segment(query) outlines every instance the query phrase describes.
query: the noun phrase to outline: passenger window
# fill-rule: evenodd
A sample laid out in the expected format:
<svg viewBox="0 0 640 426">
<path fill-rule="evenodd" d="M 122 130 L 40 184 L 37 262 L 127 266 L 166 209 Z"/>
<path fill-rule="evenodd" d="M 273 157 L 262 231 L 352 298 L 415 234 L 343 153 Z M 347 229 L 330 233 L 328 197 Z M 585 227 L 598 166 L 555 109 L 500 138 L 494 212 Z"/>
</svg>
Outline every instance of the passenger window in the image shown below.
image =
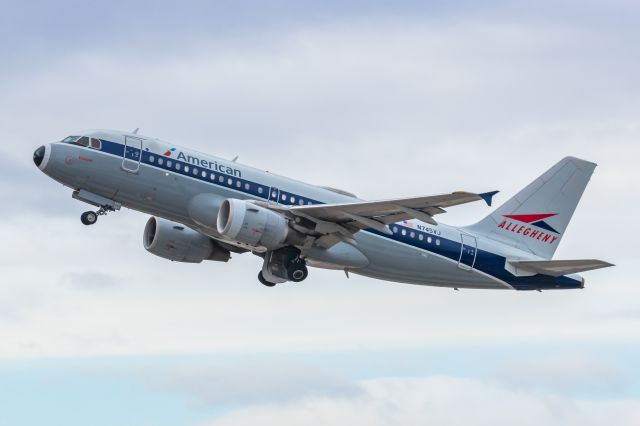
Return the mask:
<svg viewBox="0 0 640 426">
<path fill-rule="evenodd" d="M 398 229 L 395 225 L 392 229 L 393 233 L 397 233 L 398 231 Z"/>
<path fill-rule="evenodd" d="M 219 182 L 223 183 L 225 178 L 223 177 L 225 176 L 221 175 L 219 177 Z"/>
<path fill-rule="evenodd" d="M 247 192 L 250 188 L 250 184 L 249 183 L 245 183 L 244 187 L 246 191 L 247 189 Z"/>
<path fill-rule="evenodd" d="M 184 168 L 185 173 L 188 173 L 189 171 L 189 166 L 187 165 L 185 165 Z"/>
<path fill-rule="evenodd" d="M 427 239 L 427 241 L 429 244 L 432 243 L 432 238 L 429 236 Z"/>
<path fill-rule="evenodd" d="M 101 140 L 96 138 L 91 138 L 91 148 L 96 149 L 101 149 Z"/>
<path fill-rule="evenodd" d="M 239 180 L 237 181 L 236 182 L 236 186 L 239 188 L 241 188 L 242 184 L 243 183 Z"/>
<path fill-rule="evenodd" d="M 210 179 L 213 180 L 215 180 L 215 174 L 213 173 L 210 174 Z"/>
<path fill-rule="evenodd" d="M 233 180 L 230 178 L 229 177 L 227 181 L 228 185 L 232 186 L 233 184 Z"/>
<path fill-rule="evenodd" d="M 158 159 L 158 163 L 159 165 L 163 165 L 164 160 L 162 159 L 164 158 L 160 157 Z"/>
<path fill-rule="evenodd" d="M 406 234 L 406 230 L 404 229 L 402 229 L 401 233 L 404 237 Z"/>
<path fill-rule="evenodd" d="M 413 232 L 410 232 L 410 237 L 413 238 L 415 237 L 415 232 L 411 231 Z"/>
<path fill-rule="evenodd" d="M 155 161 L 155 157 L 152 155 L 150 155 L 149 158 L 149 162 L 152 163 Z"/>
<path fill-rule="evenodd" d="M 196 175 L 198 174 L 198 170 L 197 168 L 193 168 L 193 174 Z"/>
<path fill-rule="evenodd" d="M 201 175 L 204 179 L 205 177 L 206 179 L 207 173 L 206 171 L 202 171 Z"/>
<path fill-rule="evenodd" d="M 419 237 L 419 239 L 421 242 L 424 238 L 423 234 L 419 234 L 418 239 Z"/>
<path fill-rule="evenodd" d="M 299 201 L 299 205 L 304 205 L 304 199 L 300 199 Z"/>
<path fill-rule="evenodd" d="M 438 247 L 440 244 L 440 240 L 438 239 L 437 238 L 435 242 Z"/>
<path fill-rule="evenodd" d="M 261 194 L 263 193 L 263 189 L 262 187 L 258 187 L 258 193 Z"/>
</svg>

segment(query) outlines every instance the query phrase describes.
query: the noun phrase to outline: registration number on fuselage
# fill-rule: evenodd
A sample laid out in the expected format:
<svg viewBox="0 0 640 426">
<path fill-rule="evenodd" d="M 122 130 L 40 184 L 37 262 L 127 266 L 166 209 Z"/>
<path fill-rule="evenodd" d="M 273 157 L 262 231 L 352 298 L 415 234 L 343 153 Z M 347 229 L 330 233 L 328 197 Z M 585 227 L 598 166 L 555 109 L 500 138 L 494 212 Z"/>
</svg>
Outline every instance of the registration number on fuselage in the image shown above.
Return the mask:
<svg viewBox="0 0 640 426">
<path fill-rule="evenodd" d="M 417 226 L 416 224 L 416 229 L 418 229 L 420 231 L 428 233 L 439 236 L 441 235 L 441 232 L 438 230 L 433 228 L 418 224 Z"/>
</svg>

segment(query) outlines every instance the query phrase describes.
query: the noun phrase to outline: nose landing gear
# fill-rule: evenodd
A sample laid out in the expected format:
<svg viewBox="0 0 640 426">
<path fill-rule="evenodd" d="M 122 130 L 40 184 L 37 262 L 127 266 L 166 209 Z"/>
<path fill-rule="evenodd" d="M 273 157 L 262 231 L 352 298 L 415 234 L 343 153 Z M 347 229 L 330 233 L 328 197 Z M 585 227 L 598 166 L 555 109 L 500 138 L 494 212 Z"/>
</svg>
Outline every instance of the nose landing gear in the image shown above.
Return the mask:
<svg viewBox="0 0 640 426">
<path fill-rule="evenodd" d="M 111 199 L 80 189 L 73 192 L 72 197 L 76 199 L 98 207 L 99 207 L 97 211 L 90 211 L 84 212 L 81 216 L 81 222 L 85 225 L 92 225 L 96 223 L 99 216 L 105 215 L 109 212 L 117 211 L 121 208 L 121 204 Z"/>
<path fill-rule="evenodd" d="M 92 225 L 96 223 L 98 219 L 98 216 L 106 215 L 109 211 L 115 211 L 114 209 L 108 206 L 101 206 L 98 210 L 94 212 L 92 211 L 88 211 L 84 212 L 81 216 L 81 222 L 85 225 Z"/>
<path fill-rule="evenodd" d="M 84 212 L 81 216 L 81 222 L 85 225 L 91 225 L 96 223 L 98 218 L 98 214 L 92 211 L 86 211 L 88 212 Z"/>
</svg>

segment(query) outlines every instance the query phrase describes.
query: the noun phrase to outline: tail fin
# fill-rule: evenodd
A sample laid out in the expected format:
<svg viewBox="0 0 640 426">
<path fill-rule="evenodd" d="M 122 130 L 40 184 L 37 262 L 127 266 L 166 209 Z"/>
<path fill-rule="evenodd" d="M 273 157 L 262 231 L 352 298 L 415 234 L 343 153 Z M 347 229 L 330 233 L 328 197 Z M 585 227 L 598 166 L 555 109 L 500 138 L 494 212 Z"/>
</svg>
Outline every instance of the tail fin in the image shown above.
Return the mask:
<svg viewBox="0 0 640 426">
<path fill-rule="evenodd" d="M 559 162 L 484 219 L 467 228 L 471 231 L 527 251 L 546 259 L 551 259 L 563 235 L 588 182 L 597 164 L 573 157 L 566 157 Z"/>
</svg>

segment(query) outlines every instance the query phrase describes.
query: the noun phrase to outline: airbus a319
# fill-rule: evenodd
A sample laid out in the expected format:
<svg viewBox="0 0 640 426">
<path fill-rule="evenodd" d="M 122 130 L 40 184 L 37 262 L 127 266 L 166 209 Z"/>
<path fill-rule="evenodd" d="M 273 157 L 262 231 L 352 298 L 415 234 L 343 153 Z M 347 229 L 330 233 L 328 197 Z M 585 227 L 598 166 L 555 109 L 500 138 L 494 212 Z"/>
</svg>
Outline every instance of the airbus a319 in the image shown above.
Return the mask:
<svg viewBox="0 0 640 426">
<path fill-rule="evenodd" d="M 78 133 L 36 149 L 33 159 L 37 167 L 48 176 L 73 190 L 72 197 L 97 207 L 81 215 L 84 225 L 96 224 L 98 217 L 125 207 L 151 215 L 143 231 L 143 248 L 158 256 L 177 262 L 229 261 L 232 253 L 252 253 L 264 259 L 257 279 L 266 286 L 306 280 L 309 267 L 333 269 L 388 281 L 453 288 L 536 290 L 584 288 L 584 279 L 576 273 L 612 265 L 601 260 L 551 260 L 555 252 L 596 165 L 574 157 L 564 158 L 494 211 L 474 225 L 463 227 L 448 226 L 434 219 L 449 207 L 481 200 L 490 205 L 496 191 L 482 193 L 462 192 L 374 201 L 365 201 L 343 190 L 312 185 L 220 158 L 200 153 L 133 132 L 99 130 Z"/>
</svg>

